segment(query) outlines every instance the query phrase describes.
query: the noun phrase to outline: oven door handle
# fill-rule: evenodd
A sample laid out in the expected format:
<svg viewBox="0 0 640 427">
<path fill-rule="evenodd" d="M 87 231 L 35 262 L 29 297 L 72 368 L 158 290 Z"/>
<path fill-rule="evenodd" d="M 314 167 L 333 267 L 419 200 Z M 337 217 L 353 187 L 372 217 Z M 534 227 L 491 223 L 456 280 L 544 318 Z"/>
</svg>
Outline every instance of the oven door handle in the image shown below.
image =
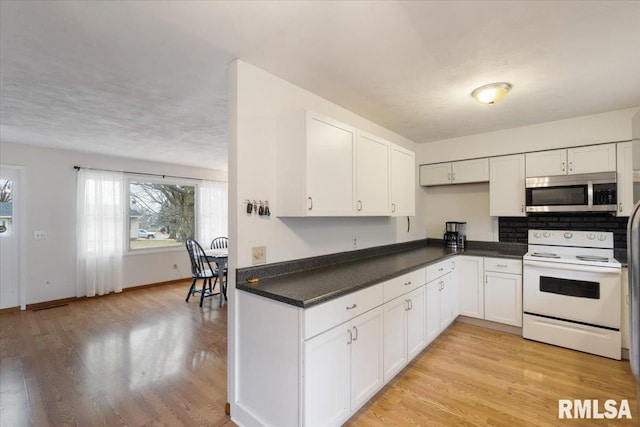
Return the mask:
<svg viewBox="0 0 640 427">
<path fill-rule="evenodd" d="M 589 272 L 603 274 L 621 275 L 621 269 L 613 267 L 595 267 L 579 264 L 557 263 L 549 263 L 531 260 L 523 260 L 523 265 L 555 270 L 572 271 Z"/>
</svg>

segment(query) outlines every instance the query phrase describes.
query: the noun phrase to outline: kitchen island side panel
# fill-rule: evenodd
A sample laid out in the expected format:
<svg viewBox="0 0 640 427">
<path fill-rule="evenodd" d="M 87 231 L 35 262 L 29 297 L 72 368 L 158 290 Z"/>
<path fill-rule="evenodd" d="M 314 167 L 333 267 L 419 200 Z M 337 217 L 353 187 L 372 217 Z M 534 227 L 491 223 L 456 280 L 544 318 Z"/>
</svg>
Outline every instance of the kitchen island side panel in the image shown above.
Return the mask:
<svg viewBox="0 0 640 427">
<path fill-rule="evenodd" d="M 302 309 L 286 304 L 238 290 L 237 297 L 236 388 L 235 398 L 236 412 L 231 414 L 233 421 L 242 426 L 272 426 L 283 427 L 300 425 L 300 409 L 301 342 Z"/>
</svg>

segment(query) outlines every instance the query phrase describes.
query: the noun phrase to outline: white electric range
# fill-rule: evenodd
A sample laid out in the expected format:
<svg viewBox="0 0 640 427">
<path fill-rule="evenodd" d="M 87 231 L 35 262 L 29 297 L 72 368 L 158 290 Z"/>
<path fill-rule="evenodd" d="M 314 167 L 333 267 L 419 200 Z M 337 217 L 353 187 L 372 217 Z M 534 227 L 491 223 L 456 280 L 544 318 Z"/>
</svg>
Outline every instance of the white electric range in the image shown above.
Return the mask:
<svg viewBox="0 0 640 427">
<path fill-rule="evenodd" d="M 616 359 L 621 359 L 621 264 L 613 258 L 614 250 L 613 232 L 601 232 L 565 230 L 529 230 L 528 251 L 523 258 L 523 337 L 530 339 Z"/>
</svg>

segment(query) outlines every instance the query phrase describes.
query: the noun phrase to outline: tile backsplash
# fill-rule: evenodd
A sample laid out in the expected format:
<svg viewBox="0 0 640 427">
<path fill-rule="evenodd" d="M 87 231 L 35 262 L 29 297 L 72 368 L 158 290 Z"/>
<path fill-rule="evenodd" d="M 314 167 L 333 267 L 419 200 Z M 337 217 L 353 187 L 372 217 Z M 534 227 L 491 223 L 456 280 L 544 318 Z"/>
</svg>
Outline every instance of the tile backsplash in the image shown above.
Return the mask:
<svg viewBox="0 0 640 427">
<path fill-rule="evenodd" d="M 616 217 L 608 214 L 592 213 L 581 215 L 574 213 L 570 214 L 531 214 L 526 217 L 499 217 L 499 241 L 504 242 L 527 243 L 528 229 L 560 229 L 594 231 L 608 231 L 614 233 L 614 245 L 616 249 L 625 249 L 627 240 L 626 229 L 629 217 Z"/>
</svg>

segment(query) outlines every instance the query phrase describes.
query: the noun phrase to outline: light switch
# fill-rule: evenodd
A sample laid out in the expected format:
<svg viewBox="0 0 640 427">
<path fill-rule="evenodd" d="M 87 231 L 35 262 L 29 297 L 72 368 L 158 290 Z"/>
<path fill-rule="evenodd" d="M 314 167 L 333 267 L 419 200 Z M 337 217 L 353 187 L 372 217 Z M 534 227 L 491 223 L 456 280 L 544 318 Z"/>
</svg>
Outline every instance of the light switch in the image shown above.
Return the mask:
<svg viewBox="0 0 640 427">
<path fill-rule="evenodd" d="M 252 265 L 263 264 L 267 263 L 266 262 L 266 246 L 260 246 L 256 247 L 252 247 Z"/>
</svg>

